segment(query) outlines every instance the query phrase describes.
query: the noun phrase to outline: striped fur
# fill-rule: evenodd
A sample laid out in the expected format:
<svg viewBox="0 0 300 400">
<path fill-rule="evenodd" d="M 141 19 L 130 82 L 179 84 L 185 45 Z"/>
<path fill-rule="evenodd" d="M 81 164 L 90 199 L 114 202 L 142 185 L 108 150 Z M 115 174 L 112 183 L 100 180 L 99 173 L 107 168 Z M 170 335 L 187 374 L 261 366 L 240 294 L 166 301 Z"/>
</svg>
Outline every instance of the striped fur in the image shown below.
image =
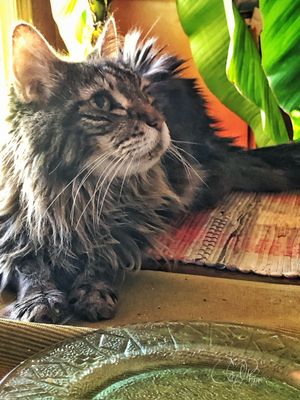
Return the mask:
<svg viewBox="0 0 300 400">
<path fill-rule="evenodd" d="M 15 284 L 18 291 L 17 301 L 7 310 L 10 318 L 34 321 L 60 322 L 74 312 L 80 317 L 94 320 L 113 317 L 117 302 L 117 285 L 125 270 L 138 270 L 148 249 L 159 247 L 157 236 L 167 230 L 174 215 L 185 210 L 199 209 L 213 204 L 232 189 L 277 191 L 299 188 L 299 145 L 245 152 L 216 135 L 194 82 L 180 77 L 182 61 L 157 49 L 154 39 L 142 40 L 139 31 L 132 31 L 124 39 L 117 37 L 114 21 L 110 19 L 92 55 L 83 62 L 73 62 L 58 56 L 41 35 L 31 26 L 23 23 L 16 27 L 13 36 L 13 62 L 14 80 L 10 98 L 9 132 L 1 149 L 0 202 L 0 272 L 2 289 L 9 283 Z"/>
</svg>

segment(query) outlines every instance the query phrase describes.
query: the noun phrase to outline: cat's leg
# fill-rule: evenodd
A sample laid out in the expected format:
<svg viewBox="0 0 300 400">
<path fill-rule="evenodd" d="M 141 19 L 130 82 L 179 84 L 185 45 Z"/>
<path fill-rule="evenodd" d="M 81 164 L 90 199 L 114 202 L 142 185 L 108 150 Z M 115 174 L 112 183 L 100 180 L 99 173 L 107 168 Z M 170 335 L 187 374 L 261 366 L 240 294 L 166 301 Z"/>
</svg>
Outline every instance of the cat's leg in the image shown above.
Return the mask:
<svg viewBox="0 0 300 400">
<path fill-rule="evenodd" d="M 115 315 L 118 298 L 117 284 L 116 279 L 103 275 L 95 274 L 88 274 L 84 272 L 77 277 L 73 285 L 69 295 L 69 303 L 72 308 L 74 313 L 79 317 L 91 321 L 97 321 L 103 319 L 110 319 Z"/>
<path fill-rule="evenodd" d="M 7 308 L 5 314 L 8 318 L 25 321 L 49 323 L 58 323 L 63 321 L 67 314 L 67 306 L 68 304 L 65 293 L 57 289 L 54 281 L 51 275 L 50 268 L 45 266 L 44 268 L 39 265 L 35 265 L 35 261 L 31 260 L 29 264 L 16 267 L 14 274 L 14 279 L 18 289 L 17 300 Z"/>
</svg>

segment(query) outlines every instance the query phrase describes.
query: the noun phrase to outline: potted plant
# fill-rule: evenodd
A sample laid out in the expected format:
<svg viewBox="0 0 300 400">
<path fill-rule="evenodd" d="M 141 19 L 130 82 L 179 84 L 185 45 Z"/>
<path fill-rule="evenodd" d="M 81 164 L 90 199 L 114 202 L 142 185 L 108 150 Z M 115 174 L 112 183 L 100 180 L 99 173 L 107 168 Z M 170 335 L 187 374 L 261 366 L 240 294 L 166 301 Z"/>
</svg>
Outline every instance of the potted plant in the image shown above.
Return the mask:
<svg viewBox="0 0 300 400">
<path fill-rule="evenodd" d="M 297 141 L 300 137 L 300 82 L 298 78 L 298 73 L 300 69 L 299 55 L 300 51 L 300 21 L 299 16 L 300 0 L 260 0 L 259 5 L 263 25 L 263 29 L 260 39 L 260 53 L 244 21 L 241 17 L 234 2 L 230 0 L 177 0 L 177 7 L 180 20 L 184 29 L 190 40 L 192 52 L 200 73 L 211 91 L 226 105 L 245 120 L 253 130 L 258 146 L 264 146 L 288 142 L 289 138 L 280 107 L 290 116 L 293 128 L 293 139 Z"/>
</svg>

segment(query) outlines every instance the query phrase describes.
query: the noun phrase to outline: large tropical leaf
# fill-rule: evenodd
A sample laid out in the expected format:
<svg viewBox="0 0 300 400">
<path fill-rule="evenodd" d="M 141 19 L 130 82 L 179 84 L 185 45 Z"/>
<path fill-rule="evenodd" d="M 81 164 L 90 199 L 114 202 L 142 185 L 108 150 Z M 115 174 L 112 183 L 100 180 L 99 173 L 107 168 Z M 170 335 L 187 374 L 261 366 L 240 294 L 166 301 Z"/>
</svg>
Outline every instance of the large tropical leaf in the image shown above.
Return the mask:
<svg viewBox="0 0 300 400">
<path fill-rule="evenodd" d="M 261 36 L 262 56 L 263 65 L 273 90 L 281 107 L 291 116 L 294 128 L 294 139 L 300 139 L 300 122 L 299 118 L 300 102 L 300 81 L 299 77 L 300 73 L 300 0 L 260 0 L 260 8 L 263 20 L 263 31 Z"/>
<path fill-rule="evenodd" d="M 239 91 L 228 79 L 226 73 L 226 66 L 230 40 L 223 0 L 177 0 L 177 7 L 180 20 L 184 30 L 189 38 L 194 59 L 201 75 L 210 89 L 223 103 L 247 122 L 254 131 L 257 144 L 261 146 L 265 146 L 283 142 L 284 133 L 281 129 L 278 133 L 278 126 L 282 126 L 281 116 L 277 106 L 272 111 L 272 116 L 267 115 L 262 111 L 261 104 L 267 104 L 266 100 L 260 104 L 254 103 L 251 98 L 244 97 Z M 265 96 L 269 94 L 267 88 L 257 85 L 254 89 L 260 92 L 261 96 Z M 268 124 L 265 123 L 268 117 Z"/>
<path fill-rule="evenodd" d="M 84 59 L 92 50 L 91 39 L 94 31 L 93 20 L 93 16 L 88 0 L 50 0 L 52 13 L 54 19 L 58 27 L 61 36 L 68 50 L 70 57 L 76 61 Z"/>
<path fill-rule="evenodd" d="M 261 64 L 261 59 L 254 41 L 248 29 L 236 8 L 232 0 L 223 0 L 229 33 L 230 39 L 226 70 L 228 79 L 236 86 L 240 93 L 252 103 L 257 106 L 259 110 L 264 131 L 275 143 L 286 143 L 289 139 L 284 122 L 279 109 L 278 104 L 269 85 Z M 265 137 L 256 137 L 259 145 L 265 144 Z"/>
</svg>

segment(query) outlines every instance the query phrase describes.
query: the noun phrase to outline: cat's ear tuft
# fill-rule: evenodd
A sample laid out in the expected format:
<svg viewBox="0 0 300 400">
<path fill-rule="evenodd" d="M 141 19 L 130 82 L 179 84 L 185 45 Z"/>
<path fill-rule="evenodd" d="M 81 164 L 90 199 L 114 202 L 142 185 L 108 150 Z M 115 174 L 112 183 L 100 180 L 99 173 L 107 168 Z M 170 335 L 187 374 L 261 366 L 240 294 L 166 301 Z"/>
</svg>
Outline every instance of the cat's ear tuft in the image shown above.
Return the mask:
<svg viewBox="0 0 300 400">
<path fill-rule="evenodd" d="M 102 32 L 99 37 L 95 46 L 95 51 L 98 56 L 106 58 L 117 58 L 119 53 L 120 43 L 120 37 L 117 31 L 116 23 L 112 14 L 105 24 Z"/>
<path fill-rule="evenodd" d="M 32 26 L 26 23 L 20 23 L 14 29 L 12 37 L 12 56 L 14 81 L 14 85 L 19 98 L 23 101 L 28 103 L 32 102 L 47 101 L 56 85 L 57 75 L 56 67 L 62 61 L 56 56 L 54 51 L 41 34 Z"/>
</svg>

